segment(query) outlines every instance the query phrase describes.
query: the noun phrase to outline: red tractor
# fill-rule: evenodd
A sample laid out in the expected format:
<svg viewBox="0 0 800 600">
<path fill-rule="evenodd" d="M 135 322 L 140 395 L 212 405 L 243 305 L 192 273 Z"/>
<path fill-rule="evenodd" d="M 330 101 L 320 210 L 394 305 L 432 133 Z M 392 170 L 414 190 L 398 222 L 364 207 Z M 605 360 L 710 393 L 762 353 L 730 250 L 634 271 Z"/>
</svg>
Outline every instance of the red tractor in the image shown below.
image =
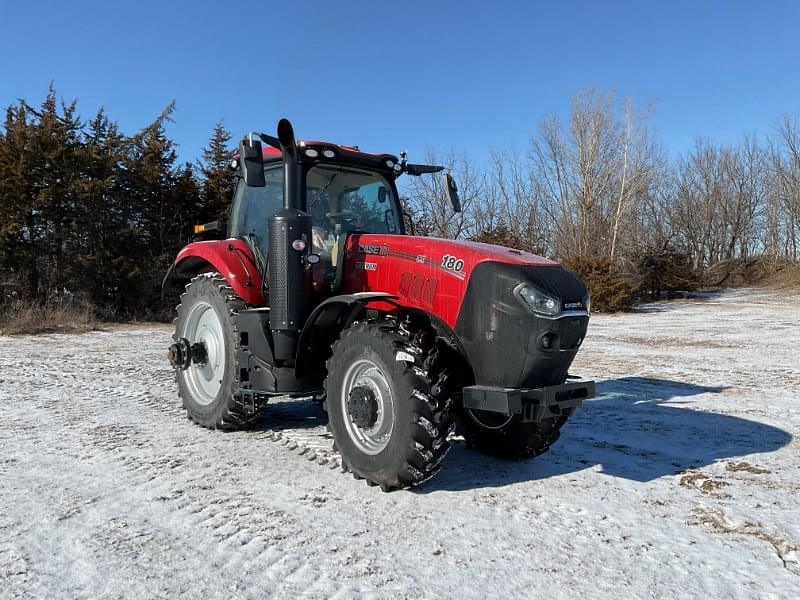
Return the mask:
<svg viewBox="0 0 800 600">
<path fill-rule="evenodd" d="M 407 235 L 395 181 L 403 174 L 418 176 L 443 170 L 439 166 L 410 164 L 390 154 L 367 154 L 356 148 L 315 141 L 296 142 L 291 124 L 285 119 L 278 124 L 277 137 L 254 132 L 243 140 L 232 166 L 239 174 L 225 239 L 193 241 L 181 250 L 165 278 L 165 289 L 182 290 L 170 359 L 176 370 L 179 393 L 190 418 L 204 427 L 235 430 L 249 425 L 272 396 L 315 397 L 323 401 L 331 433 L 345 469 L 386 491 L 421 484 L 437 473 L 449 447 L 449 436 L 457 429 L 469 446 L 493 455 L 510 458 L 530 458 L 547 450 L 576 406 L 594 395 L 594 382 L 569 380 L 568 370 L 584 338 L 589 320 L 589 297 L 583 282 L 555 262 L 521 251 L 484 244 Z M 460 210 L 455 183 L 449 174 L 444 177 L 454 210 Z M 198 228 L 220 239 L 223 227 L 217 223 Z"/>
</svg>

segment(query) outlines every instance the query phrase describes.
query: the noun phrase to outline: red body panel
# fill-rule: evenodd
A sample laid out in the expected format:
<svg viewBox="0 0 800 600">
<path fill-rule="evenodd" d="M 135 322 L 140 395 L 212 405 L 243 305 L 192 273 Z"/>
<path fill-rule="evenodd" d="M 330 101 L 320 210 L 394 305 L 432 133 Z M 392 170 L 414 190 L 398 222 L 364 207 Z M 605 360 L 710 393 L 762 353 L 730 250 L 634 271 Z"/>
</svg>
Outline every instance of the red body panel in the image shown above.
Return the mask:
<svg viewBox="0 0 800 600">
<path fill-rule="evenodd" d="M 402 305 L 421 309 L 438 317 L 454 329 L 471 272 L 480 262 L 491 261 L 532 266 L 553 266 L 557 263 L 529 253 L 481 243 L 397 235 L 375 234 L 359 234 L 349 236 L 344 258 L 345 264 L 342 294 L 365 291 L 386 292 L 397 295 Z"/>
<path fill-rule="evenodd" d="M 203 241 L 188 244 L 179 252 L 174 263 L 174 267 L 177 272 L 191 263 L 192 259 L 201 259 L 212 265 L 213 269 L 222 274 L 237 294 L 245 303 L 253 305 L 265 305 L 261 279 L 251 251 L 244 241 L 236 239 Z"/>
<path fill-rule="evenodd" d="M 553 266 L 557 263 L 529 253 L 481 243 L 388 234 L 356 234 L 349 237 L 346 245 L 341 293 L 368 292 L 385 292 L 398 296 L 401 305 L 423 310 L 436 316 L 454 329 L 471 272 L 480 262 L 491 261 L 532 266 Z M 190 265 L 192 260 L 201 259 L 223 275 L 243 301 L 251 305 L 263 305 L 267 303 L 262 292 L 262 282 L 251 251 L 243 241 L 236 239 L 190 243 L 179 252 L 175 262 L 175 271 L 180 272 L 182 267 L 196 270 L 197 265 Z M 393 308 L 390 304 L 377 302 L 372 306 L 389 310 Z"/>
</svg>

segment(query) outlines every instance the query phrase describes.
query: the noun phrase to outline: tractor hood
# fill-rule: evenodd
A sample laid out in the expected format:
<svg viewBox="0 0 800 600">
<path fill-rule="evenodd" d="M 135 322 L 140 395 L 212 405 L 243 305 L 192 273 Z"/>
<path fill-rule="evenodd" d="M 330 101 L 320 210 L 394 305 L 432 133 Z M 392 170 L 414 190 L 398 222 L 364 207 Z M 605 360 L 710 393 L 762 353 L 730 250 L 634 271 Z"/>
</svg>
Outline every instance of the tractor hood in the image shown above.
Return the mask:
<svg viewBox="0 0 800 600">
<path fill-rule="evenodd" d="M 562 383 L 585 334 L 589 318 L 589 299 L 585 285 L 572 273 L 553 261 L 528 253 L 487 244 L 397 235 L 354 234 L 349 236 L 346 245 L 342 286 L 342 292 L 387 292 L 396 296 L 400 305 L 423 310 L 445 324 L 467 355 L 475 370 L 476 384 L 510 387 L 537 387 Z"/>
<path fill-rule="evenodd" d="M 559 297 L 564 305 L 582 302 L 586 290 L 576 277 L 551 260 L 526 252 L 482 243 L 399 235 L 377 234 L 351 234 L 347 240 L 344 259 L 345 263 L 341 288 L 342 292 L 374 291 L 387 292 L 397 295 L 404 305 L 424 310 L 435 315 L 451 327 L 455 326 L 473 272 L 482 265 L 504 265 L 521 274 L 518 283 L 525 281 L 525 272 L 542 270 L 541 277 L 548 289 L 542 291 Z"/>
</svg>

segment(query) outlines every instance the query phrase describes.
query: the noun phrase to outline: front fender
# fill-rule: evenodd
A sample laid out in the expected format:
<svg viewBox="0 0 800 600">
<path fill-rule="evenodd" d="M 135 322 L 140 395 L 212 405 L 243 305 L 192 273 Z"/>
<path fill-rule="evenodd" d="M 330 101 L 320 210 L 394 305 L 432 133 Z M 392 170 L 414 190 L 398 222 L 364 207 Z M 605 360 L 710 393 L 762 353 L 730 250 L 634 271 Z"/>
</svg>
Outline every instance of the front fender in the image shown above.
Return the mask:
<svg viewBox="0 0 800 600">
<path fill-rule="evenodd" d="M 210 267 L 221 274 L 239 297 L 247 304 L 259 306 L 266 304 L 263 292 L 263 283 L 252 251 L 244 241 L 236 239 L 193 242 L 187 245 L 179 252 L 164 281 L 164 286 L 176 279 L 189 279 Z"/>
<path fill-rule="evenodd" d="M 364 306 L 372 302 L 396 299 L 396 295 L 379 292 L 361 292 L 357 293 L 340 295 L 328 298 L 316 307 L 308 318 L 299 338 L 296 366 L 296 376 L 300 377 L 316 373 L 324 368 L 324 362 L 328 357 L 330 347 L 337 338 L 341 330 L 348 326 Z"/>
</svg>

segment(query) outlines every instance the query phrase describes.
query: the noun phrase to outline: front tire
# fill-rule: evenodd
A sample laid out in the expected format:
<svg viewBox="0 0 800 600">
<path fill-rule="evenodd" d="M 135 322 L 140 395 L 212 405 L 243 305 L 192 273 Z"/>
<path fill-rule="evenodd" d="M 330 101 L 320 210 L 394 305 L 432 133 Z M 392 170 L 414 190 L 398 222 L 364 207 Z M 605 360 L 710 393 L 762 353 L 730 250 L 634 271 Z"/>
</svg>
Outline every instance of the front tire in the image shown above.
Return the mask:
<svg viewBox="0 0 800 600">
<path fill-rule="evenodd" d="M 476 449 L 485 454 L 499 458 L 517 460 L 533 458 L 547 451 L 559 438 L 561 428 L 568 419 L 568 414 L 558 418 L 545 419 L 539 422 L 521 422 L 518 416 L 505 416 L 480 410 L 462 409 L 459 415 L 459 432 L 464 436 L 467 446 Z"/>
<path fill-rule="evenodd" d="M 243 429 L 257 416 L 246 413 L 243 406 L 236 398 L 239 386 L 236 354 L 238 345 L 235 314 L 246 306 L 218 272 L 197 275 L 186 287 L 178 307 L 173 338 L 176 343 L 183 338 L 191 345 L 200 345 L 203 355 L 200 361 L 193 360 L 186 368 L 176 368 L 176 376 L 180 395 L 189 419 L 207 428 L 230 430 Z"/>
<path fill-rule="evenodd" d="M 452 432 L 451 403 L 446 388 L 446 371 L 438 364 L 436 346 L 423 348 L 391 321 L 359 322 L 344 331 L 332 350 L 332 355 L 327 364 L 328 374 L 325 384 L 327 394 L 325 405 L 329 418 L 329 428 L 342 458 L 344 468 L 371 485 L 379 485 L 385 491 L 419 485 L 435 475 L 449 450 L 448 435 Z"/>
</svg>

